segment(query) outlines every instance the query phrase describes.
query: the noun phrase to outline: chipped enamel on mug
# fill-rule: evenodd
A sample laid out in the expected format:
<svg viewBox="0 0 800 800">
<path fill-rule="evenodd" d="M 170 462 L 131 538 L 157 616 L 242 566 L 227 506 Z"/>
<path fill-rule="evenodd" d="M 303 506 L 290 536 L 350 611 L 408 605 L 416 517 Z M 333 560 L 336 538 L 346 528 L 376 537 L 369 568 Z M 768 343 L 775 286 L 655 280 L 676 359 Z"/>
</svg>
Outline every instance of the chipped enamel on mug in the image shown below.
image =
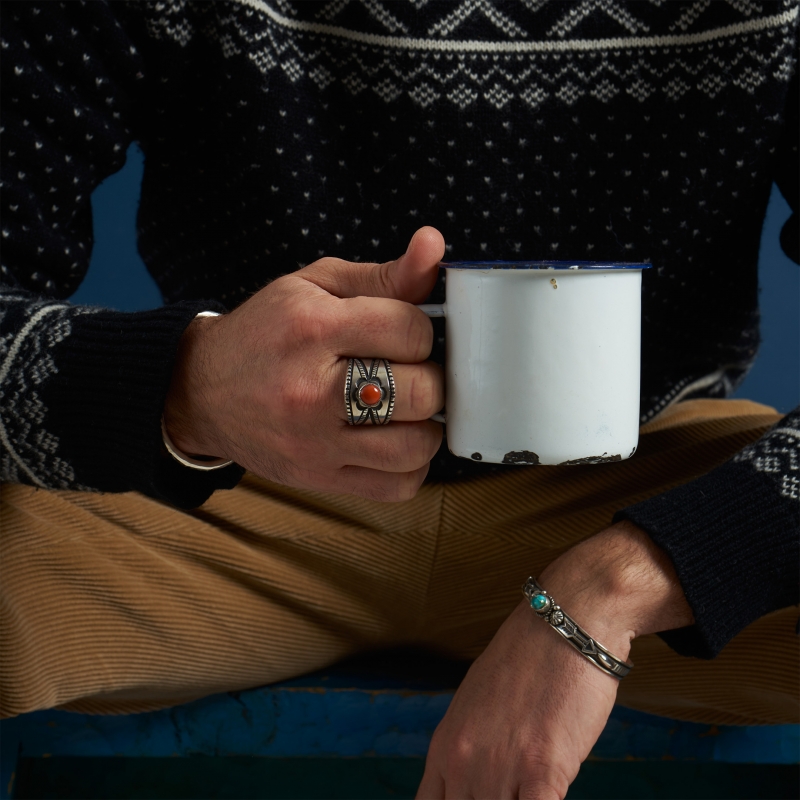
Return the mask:
<svg viewBox="0 0 800 800">
<path fill-rule="evenodd" d="M 446 318 L 446 415 L 434 417 L 446 422 L 447 445 L 452 453 L 460 457 L 492 463 L 530 465 L 597 464 L 631 458 L 638 444 L 639 415 L 642 270 L 650 267 L 648 263 L 563 262 L 453 262 L 440 265 L 446 270 L 446 304 L 419 306 L 427 315 Z"/>
</svg>

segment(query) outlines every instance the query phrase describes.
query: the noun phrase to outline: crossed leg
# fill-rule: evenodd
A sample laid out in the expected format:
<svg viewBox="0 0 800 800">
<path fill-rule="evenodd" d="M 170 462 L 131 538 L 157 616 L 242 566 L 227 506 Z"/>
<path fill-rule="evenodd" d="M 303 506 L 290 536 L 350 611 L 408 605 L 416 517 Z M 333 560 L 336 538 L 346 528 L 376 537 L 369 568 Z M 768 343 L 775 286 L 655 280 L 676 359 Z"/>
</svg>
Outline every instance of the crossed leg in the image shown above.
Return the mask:
<svg viewBox="0 0 800 800">
<path fill-rule="evenodd" d="M 395 505 L 293 490 L 248 475 L 234 491 L 216 493 L 202 508 L 186 513 L 136 494 L 111 495 L 42 491 L 22 486 L 3 485 L 0 500 L 0 713 L 5 716 L 53 706 L 91 713 L 120 713 L 161 708 L 210 694 L 262 685 L 321 668 L 355 652 L 410 643 L 461 657 L 476 657 L 520 598 L 520 585 L 574 543 L 603 529 L 619 508 L 705 473 L 760 435 L 780 418 L 771 409 L 744 401 L 699 400 L 678 404 L 644 428 L 636 458 L 608 465 L 522 468 L 475 480 L 425 486 L 414 500 Z M 678 657 L 655 636 L 635 641 L 632 655 L 636 668 L 620 687 L 619 702 L 668 716 L 720 723 L 790 722 L 797 718 L 797 608 L 777 612 L 748 627 L 712 663 Z"/>
</svg>

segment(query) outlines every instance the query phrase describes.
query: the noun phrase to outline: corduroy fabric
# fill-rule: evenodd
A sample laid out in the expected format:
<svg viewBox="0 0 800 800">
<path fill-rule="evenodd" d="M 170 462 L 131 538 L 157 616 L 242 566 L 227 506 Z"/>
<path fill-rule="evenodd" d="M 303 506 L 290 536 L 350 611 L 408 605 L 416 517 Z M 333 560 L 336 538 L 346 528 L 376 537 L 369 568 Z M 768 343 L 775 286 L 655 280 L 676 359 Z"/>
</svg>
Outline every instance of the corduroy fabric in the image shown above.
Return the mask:
<svg viewBox="0 0 800 800">
<path fill-rule="evenodd" d="M 692 400 L 674 407 L 643 429 L 639 450 L 633 460 L 607 465 L 526 468 L 475 480 L 424 486 L 414 500 L 396 505 L 289 489 L 249 476 L 232 492 L 218 492 L 201 508 L 187 513 L 134 493 L 114 495 L 38 490 L 19 485 L 3 485 L 0 509 L 2 625 L 0 710 L 4 716 L 55 706 L 83 712 L 116 713 L 156 709 L 216 692 L 266 684 L 326 666 L 347 655 L 376 647 L 411 643 L 468 659 L 477 656 L 520 599 L 520 585 L 576 542 L 606 527 L 617 509 L 687 481 L 724 461 L 780 419 L 771 409 L 746 401 Z M 798 720 L 798 638 L 795 634 L 796 606 L 766 616 L 740 633 L 713 662 L 680 657 L 654 635 L 633 642 L 634 671 L 620 684 L 620 703 L 662 715 L 720 724 L 782 723 Z M 569 598 L 558 599 L 569 611 Z"/>
</svg>

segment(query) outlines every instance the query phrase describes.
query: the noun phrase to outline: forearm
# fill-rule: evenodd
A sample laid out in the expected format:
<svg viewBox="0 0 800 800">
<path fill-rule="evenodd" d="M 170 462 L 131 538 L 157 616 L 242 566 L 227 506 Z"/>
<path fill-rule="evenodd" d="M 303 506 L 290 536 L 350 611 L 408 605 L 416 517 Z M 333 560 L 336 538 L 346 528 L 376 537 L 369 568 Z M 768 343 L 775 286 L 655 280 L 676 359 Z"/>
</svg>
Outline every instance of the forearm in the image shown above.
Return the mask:
<svg viewBox="0 0 800 800">
<path fill-rule="evenodd" d="M 0 420 L 0 480 L 27 483 L 43 488 L 121 492 L 135 490 L 186 508 L 201 504 L 215 488 L 235 485 L 240 473 L 232 470 L 225 475 L 199 476 L 165 457 L 161 442 L 160 419 L 178 344 L 185 327 L 205 304 L 200 302 L 177 304 L 146 312 L 130 313 L 74 305 L 40 298 L 21 291 L 0 289 L 0 333 L 7 343 L 0 391 L 5 399 Z"/>
<path fill-rule="evenodd" d="M 631 523 L 622 521 L 576 546 L 550 564 L 539 577 L 539 583 L 552 594 L 570 616 L 620 659 L 626 658 L 632 640 L 640 635 L 692 625 L 693 616 L 670 560 L 653 542 L 646 533 Z"/>
<path fill-rule="evenodd" d="M 712 659 L 743 628 L 769 613 L 799 602 L 797 564 L 800 557 L 800 507 L 797 502 L 798 472 L 800 465 L 800 410 L 794 411 L 727 462 L 703 476 L 620 511 L 614 519 L 627 520 L 642 528 L 670 559 L 695 616 L 694 625 L 665 635 L 664 640 L 681 655 Z"/>
</svg>

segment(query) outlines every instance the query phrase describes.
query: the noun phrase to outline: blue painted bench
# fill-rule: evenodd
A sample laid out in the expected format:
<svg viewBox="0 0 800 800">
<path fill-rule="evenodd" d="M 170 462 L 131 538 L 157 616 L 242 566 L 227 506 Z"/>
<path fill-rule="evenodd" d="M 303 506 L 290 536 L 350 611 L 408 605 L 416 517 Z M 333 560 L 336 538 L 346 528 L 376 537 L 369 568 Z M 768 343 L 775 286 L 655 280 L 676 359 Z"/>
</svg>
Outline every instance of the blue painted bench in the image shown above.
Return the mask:
<svg viewBox="0 0 800 800">
<path fill-rule="evenodd" d="M 344 796 L 411 797 L 422 770 L 431 735 L 446 710 L 466 666 L 411 653 L 390 654 L 378 659 L 359 659 L 336 668 L 272 686 L 214 696 L 163 711 L 127 716 L 90 716 L 58 711 L 37 712 L 0 722 L 0 797 L 221 797 L 246 795 L 216 792 L 206 795 L 192 781 L 212 766 L 223 775 L 221 785 L 229 787 L 257 768 L 259 792 L 245 794 L 254 797 L 335 797 Z M 800 752 L 800 726 L 731 727 L 684 723 L 616 707 L 582 772 L 583 792 L 570 797 L 796 797 L 791 769 Z M 687 790 L 704 778 L 724 794 L 707 794 L 657 793 L 657 788 L 687 768 L 693 769 Z M 764 788 L 766 779 L 777 781 L 777 793 L 761 794 L 751 788 L 743 796 L 723 787 L 722 780 L 741 785 L 743 777 Z M 122 774 L 146 775 L 146 794 L 127 794 Z M 332 782 L 319 794 L 302 792 L 310 771 Z M 170 779 L 192 788 L 190 794 L 158 793 Z M 298 794 L 271 794 L 263 791 L 277 780 L 286 792 L 298 789 Z M 651 794 L 635 794 L 637 781 L 656 787 Z M 44 783 L 51 788 L 47 796 L 28 793 Z M 297 774 L 280 777 L 294 763 Z M 745 765 L 748 769 L 740 775 L 730 772 Z M 66 784 L 72 784 L 74 792 L 61 793 Z M 638 768 L 633 781 L 630 766 Z"/>
</svg>

